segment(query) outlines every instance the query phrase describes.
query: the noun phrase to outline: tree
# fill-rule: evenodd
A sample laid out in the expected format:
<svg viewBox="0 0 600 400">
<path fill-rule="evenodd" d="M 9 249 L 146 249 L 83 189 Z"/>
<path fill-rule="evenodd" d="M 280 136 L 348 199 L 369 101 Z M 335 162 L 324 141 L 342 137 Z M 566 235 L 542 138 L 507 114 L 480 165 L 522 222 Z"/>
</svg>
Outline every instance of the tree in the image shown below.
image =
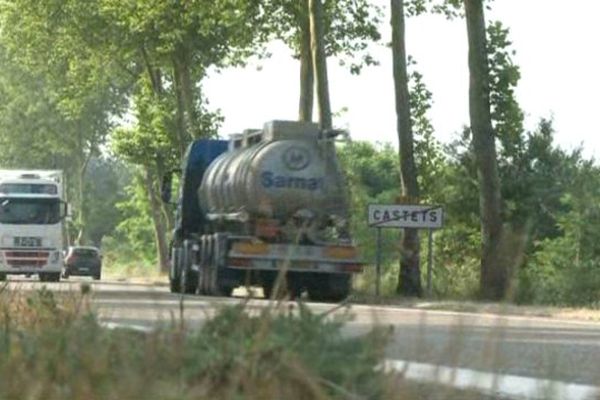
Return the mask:
<svg viewBox="0 0 600 400">
<path fill-rule="evenodd" d="M 404 0 L 391 0 L 391 11 L 393 70 L 395 89 L 395 98 L 399 144 L 399 151 L 401 172 L 402 194 L 413 199 L 418 199 L 420 195 L 417 177 L 417 170 L 414 157 L 414 146 L 408 85 L 407 60 L 405 46 Z M 398 283 L 397 292 L 409 296 L 422 296 L 420 273 L 420 251 L 418 229 L 405 229 L 401 247 L 400 274 Z"/>
<path fill-rule="evenodd" d="M 90 158 L 97 153 L 114 121 L 131 99 L 144 103 L 135 105 L 136 113 L 148 119 L 135 121 L 144 127 L 121 130 L 119 149 L 129 157 L 140 149 L 124 149 L 129 142 L 135 146 L 143 142 L 159 146 L 141 146 L 148 152 L 136 159 L 144 169 L 145 185 L 150 199 L 158 199 L 158 179 L 182 157 L 189 142 L 194 138 L 213 135 L 218 116 L 206 111 L 206 100 L 202 96 L 201 81 L 210 66 L 240 65 L 247 57 L 260 51 L 265 39 L 263 27 L 265 17 L 262 2 L 239 0 L 202 0 L 191 2 L 156 1 L 151 3 L 104 0 L 90 3 L 73 0 L 38 2 L 30 0 L 1 3 L 2 38 L 12 52 L 19 55 L 19 62 L 33 72 L 43 74 L 56 100 L 56 106 L 73 126 L 69 133 L 61 136 L 61 140 L 78 147 L 72 153 L 79 162 L 79 176 L 83 178 Z M 170 211 L 159 201 L 153 203 L 153 215 L 164 217 L 161 239 L 169 228 Z M 83 182 L 79 186 L 81 226 L 85 226 Z M 166 269 L 166 246 L 159 246 L 161 266 Z M 153 153 L 156 148 L 165 148 L 165 143 L 169 147 L 165 153 Z M 131 140 L 121 140 L 124 133 L 136 136 Z M 28 46 L 21 46 L 24 37 Z M 127 83 L 122 87 L 114 83 Z"/>
<path fill-rule="evenodd" d="M 300 43 L 299 48 L 300 70 L 300 88 L 299 121 L 312 121 L 312 116 L 314 101 L 314 71 L 313 58 L 311 48 L 311 30 L 309 10 L 309 0 L 301 0 L 298 2 L 299 8 L 299 21 Z"/>
<path fill-rule="evenodd" d="M 117 205 L 127 199 L 125 188 L 130 185 L 132 179 L 130 171 L 124 163 L 107 156 L 91 158 L 86 174 L 86 185 L 85 192 L 88 198 L 86 203 L 87 227 L 87 235 L 91 244 L 101 246 L 103 239 L 113 234 L 116 228 L 123 219 L 123 214 Z"/>
<path fill-rule="evenodd" d="M 500 182 L 498 174 L 495 136 L 491 120 L 490 101 L 489 72 L 487 56 L 486 33 L 486 28 L 483 5 L 483 0 L 464 0 L 464 6 L 467 25 L 469 52 L 468 62 L 470 75 L 469 104 L 472 138 L 476 161 L 479 181 L 480 205 L 482 239 L 481 278 L 480 283 L 481 295 L 488 299 L 502 299 L 506 294 L 509 278 L 507 268 L 501 261 L 501 250 L 502 230 Z"/>
<path fill-rule="evenodd" d="M 350 71 L 356 75 L 360 72 L 363 66 L 377 64 L 376 60 L 371 57 L 368 50 L 370 44 L 381 39 L 377 27 L 381 17 L 381 11 L 379 7 L 375 6 L 368 0 L 332 0 L 321 3 L 322 17 L 322 29 L 325 55 L 329 58 L 336 57 L 341 65 L 349 65 Z M 311 32 L 310 23 L 309 0 L 270 0 L 264 2 L 265 12 L 269 17 L 266 19 L 265 30 L 270 38 L 280 39 L 292 49 L 295 57 L 300 60 L 300 86 L 299 121 L 312 121 L 314 98 L 314 70 L 311 46 Z"/>
<path fill-rule="evenodd" d="M 321 0 L 309 0 L 309 8 L 311 35 L 311 48 L 313 63 L 314 75 L 316 82 L 319 116 L 319 124 L 322 129 L 332 129 L 332 118 L 329 94 L 327 67 L 327 57 L 325 51 L 324 35 L 323 30 L 324 30 L 323 23 L 324 19 Z"/>
<path fill-rule="evenodd" d="M 438 198 L 439 185 L 443 172 L 446 167 L 446 156 L 443 152 L 441 143 L 434 138 L 434 129 L 428 114 L 432 106 L 432 99 L 433 95 L 426 86 L 423 76 L 416 69 L 417 64 L 409 55 L 408 60 L 410 109 L 411 124 L 414 137 L 414 154 L 415 162 L 418 173 L 418 181 L 420 196 L 420 200 L 430 203 L 438 203 L 442 200 Z"/>
<path fill-rule="evenodd" d="M 117 153 L 136 165 L 141 166 L 141 179 L 135 181 L 146 189 L 155 231 L 159 264 L 164 271 L 168 266 L 168 256 L 166 234 L 172 227 L 171 209 L 159 200 L 159 179 L 184 157 L 185 150 L 192 139 L 200 137 L 213 137 L 221 119 L 219 115 L 208 111 L 202 93 L 201 83 L 208 68 L 242 64 L 249 55 L 259 52 L 264 40 L 262 28 L 264 15 L 259 2 L 251 1 L 230 0 L 187 2 L 159 2 L 137 5 L 120 1 L 106 0 L 106 14 L 108 19 L 115 22 L 115 29 L 122 45 L 120 52 L 128 63 L 138 65 L 139 74 L 136 78 L 135 101 L 136 126 L 131 129 L 121 129 L 116 132 L 114 143 Z"/>
<path fill-rule="evenodd" d="M 2 84 L 5 95 L 1 97 L 5 107 L 0 119 L 13 122 L 1 125 L 2 136 L 8 142 L 3 152 L 5 158 L 15 158 L 7 163 L 15 168 L 57 168 L 65 170 L 68 183 L 69 197 L 75 204 L 78 234 L 75 240 L 80 244 L 86 241 L 86 197 L 84 193 L 86 171 L 90 158 L 98 153 L 112 126 L 112 118 L 123 102 L 119 100 L 118 79 L 99 71 L 89 64 L 73 61 L 66 69 L 62 60 L 74 51 L 68 42 L 63 44 L 59 38 L 49 49 L 46 42 L 32 39 L 30 45 L 37 48 L 38 52 L 31 52 L 20 44 L 21 33 L 35 38 L 39 33 L 36 29 L 40 16 L 34 13 L 24 13 L 19 27 L 10 26 L 3 30 L 0 39 L 2 50 Z M 11 19 L 11 11 L 4 9 L 3 20 Z M 52 53 L 60 54 L 49 58 L 42 55 Z"/>
</svg>

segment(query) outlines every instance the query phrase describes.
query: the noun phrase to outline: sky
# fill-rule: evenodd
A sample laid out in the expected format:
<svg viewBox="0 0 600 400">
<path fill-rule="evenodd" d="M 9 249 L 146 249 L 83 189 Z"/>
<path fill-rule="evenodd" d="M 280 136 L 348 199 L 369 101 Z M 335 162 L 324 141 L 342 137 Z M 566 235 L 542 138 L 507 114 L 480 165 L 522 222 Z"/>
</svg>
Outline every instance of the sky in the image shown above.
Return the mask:
<svg viewBox="0 0 600 400">
<path fill-rule="evenodd" d="M 516 54 L 512 60 L 521 68 L 521 80 L 516 91 L 517 99 L 526 115 L 526 129 L 533 129 L 541 117 L 554 119 L 557 143 L 563 148 L 570 149 L 582 146 L 587 157 L 600 158 L 600 132 L 596 116 L 600 111 L 600 54 L 598 42 L 600 38 L 600 0 L 494 0 L 490 11 L 486 11 L 486 20 L 499 20 L 510 29 L 510 35 Z M 249 128 L 261 127 L 264 122 L 275 119 L 297 119 L 299 97 L 299 65 L 285 45 L 275 42 L 268 47 L 273 57 L 241 68 L 231 68 L 210 74 L 203 87 L 211 108 L 219 108 L 225 118 L 221 131 L 222 137 Z M 433 105 L 430 115 L 437 139 L 448 143 L 468 121 L 468 75 L 466 26 L 464 20 L 447 21 L 443 16 L 426 15 L 407 19 L 407 52 L 418 62 L 416 69 L 424 75 L 424 81 L 433 95 Z M 371 54 L 380 62 L 379 66 L 365 68 L 359 76 L 352 75 L 334 59 L 328 60 L 328 70 L 332 111 L 347 110 L 333 120 L 336 127 L 348 129 L 353 139 L 397 144 L 396 122 L 391 64 L 391 50 L 383 45 L 373 47 Z M 388 0 L 373 0 L 373 4 L 384 5 L 385 15 L 380 28 L 385 43 L 390 37 Z"/>
</svg>

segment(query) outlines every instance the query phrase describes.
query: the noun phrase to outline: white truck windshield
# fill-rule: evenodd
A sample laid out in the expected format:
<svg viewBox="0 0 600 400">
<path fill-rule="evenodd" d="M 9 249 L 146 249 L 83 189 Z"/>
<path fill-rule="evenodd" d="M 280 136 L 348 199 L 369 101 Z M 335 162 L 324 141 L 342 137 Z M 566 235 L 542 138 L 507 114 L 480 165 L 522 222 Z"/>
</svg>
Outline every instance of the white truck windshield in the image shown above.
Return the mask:
<svg viewBox="0 0 600 400">
<path fill-rule="evenodd" d="M 4 197 L 0 197 L 0 223 L 5 224 L 55 224 L 59 222 L 61 218 L 60 207 L 60 203 L 59 199 L 43 199 Z"/>
</svg>

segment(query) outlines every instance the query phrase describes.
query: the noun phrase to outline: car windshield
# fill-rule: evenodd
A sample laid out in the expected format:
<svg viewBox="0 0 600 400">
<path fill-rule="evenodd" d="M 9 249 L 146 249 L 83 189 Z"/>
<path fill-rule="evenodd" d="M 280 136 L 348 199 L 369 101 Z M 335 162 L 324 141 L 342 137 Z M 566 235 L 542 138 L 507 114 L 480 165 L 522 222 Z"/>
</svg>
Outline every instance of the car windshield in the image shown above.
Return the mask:
<svg viewBox="0 0 600 400">
<path fill-rule="evenodd" d="M 73 252 L 74 255 L 84 258 L 95 258 L 98 254 L 96 250 L 92 249 L 74 249 Z"/>
<path fill-rule="evenodd" d="M 23 193 L 32 194 L 46 194 L 57 195 L 57 186 L 54 184 L 35 184 L 13 183 L 4 183 L 0 185 L 0 193 L 18 193 L 25 194 Z"/>
<path fill-rule="evenodd" d="M 56 199 L 15 198 L 6 198 L 0 198 L 0 223 L 7 224 L 57 224 L 60 220 L 60 201 Z"/>
</svg>

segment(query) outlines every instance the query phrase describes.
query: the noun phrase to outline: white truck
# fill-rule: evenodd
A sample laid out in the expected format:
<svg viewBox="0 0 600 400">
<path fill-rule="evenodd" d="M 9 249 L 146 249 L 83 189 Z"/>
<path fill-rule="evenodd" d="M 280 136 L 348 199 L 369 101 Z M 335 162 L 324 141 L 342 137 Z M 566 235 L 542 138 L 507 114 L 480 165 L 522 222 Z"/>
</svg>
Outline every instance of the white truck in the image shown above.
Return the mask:
<svg viewBox="0 0 600 400">
<path fill-rule="evenodd" d="M 63 257 L 65 224 L 68 208 L 65 198 L 63 172 L 59 170 L 0 170 L 0 281 L 6 280 L 8 274 L 31 275 L 38 275 L 41 281 L 59 281 L 64 263 Z"/>
</svg>

